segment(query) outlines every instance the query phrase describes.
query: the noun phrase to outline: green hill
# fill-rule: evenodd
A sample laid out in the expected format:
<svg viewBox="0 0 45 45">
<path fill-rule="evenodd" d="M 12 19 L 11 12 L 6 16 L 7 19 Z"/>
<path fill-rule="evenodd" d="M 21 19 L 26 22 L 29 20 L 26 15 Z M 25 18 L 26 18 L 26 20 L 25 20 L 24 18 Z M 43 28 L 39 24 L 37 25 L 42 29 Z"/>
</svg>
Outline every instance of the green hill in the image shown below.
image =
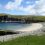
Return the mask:
<svg viewBox="0 0 45 45">
<path fill-rule="evenodd" d="M 25 21 L 25 23 L 37 22 L 45 22 L 45 16 L 37 16 L 25 15 L 16 15 L 4 14 L 0 14 L 0 22 L 5 21 L 3 22 L 8 21 L 21 21 L 19 22 L 24 21 Z"/>
<path fill-rule="evenodd" d="M 40 36 L 32 35 L 34 36 L 29 35 L 31 36 L 26 36 L 17 38 L 6 42 L 0 42 L 0 45 L 45 45 L 45 35 Z"/>
</svg>

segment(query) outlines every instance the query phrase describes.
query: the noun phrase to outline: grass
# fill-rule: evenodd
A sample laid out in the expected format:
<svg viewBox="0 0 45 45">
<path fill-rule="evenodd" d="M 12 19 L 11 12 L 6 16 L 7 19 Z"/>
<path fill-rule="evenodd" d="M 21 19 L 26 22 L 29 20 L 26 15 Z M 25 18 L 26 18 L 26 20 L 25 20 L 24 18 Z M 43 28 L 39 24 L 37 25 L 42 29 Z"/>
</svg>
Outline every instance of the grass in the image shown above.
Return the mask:
<svg viewBox="0 0 45 45">
<path fill-rule="evenodd" d="M 29 35 L 31 36 L 26 36 L 17 38 L 6 42 L 0 42 L 0 45 L 45 45 L 45 35 L 40 36 L 36 36 L 36 35 L 33 36 Z"/>
</svg>

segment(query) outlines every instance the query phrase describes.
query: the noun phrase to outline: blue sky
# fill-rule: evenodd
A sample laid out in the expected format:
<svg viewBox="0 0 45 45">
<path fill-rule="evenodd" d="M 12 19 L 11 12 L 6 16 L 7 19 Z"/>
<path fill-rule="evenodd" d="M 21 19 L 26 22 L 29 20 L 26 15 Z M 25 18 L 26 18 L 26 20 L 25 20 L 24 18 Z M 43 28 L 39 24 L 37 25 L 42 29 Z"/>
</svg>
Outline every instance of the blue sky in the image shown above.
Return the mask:
<svg viewBox="0 0 45 45">
<path fill-rule="evenodd" d="M 0 0 L 0 13 L 2 13 L 13 14 L 20 15 L 45 15 L 45 0 Z"/>
</svg>

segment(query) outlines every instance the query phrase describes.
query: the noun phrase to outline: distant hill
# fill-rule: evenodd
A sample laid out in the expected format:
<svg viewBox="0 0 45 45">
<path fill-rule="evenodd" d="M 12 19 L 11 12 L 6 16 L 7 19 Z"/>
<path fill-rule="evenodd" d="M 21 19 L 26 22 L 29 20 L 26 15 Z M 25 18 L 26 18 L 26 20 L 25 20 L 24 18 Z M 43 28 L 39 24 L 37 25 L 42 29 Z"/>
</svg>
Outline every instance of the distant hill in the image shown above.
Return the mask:
<svg viewBox="0 0 45 45">
<path fill-rule="evenodd" d="M 34 16 L 30 15 L 15 15 L 5 14 L 1 13 L 3 14 L 0 14 L 0 22 L 4 22 L 8 21 L 6 22 L 11 21 L 12 22 L 16 21 L 20 21 L 21 23 L 21 21 L 26 23 L 37 22 L 45 22 L 45 16 L 36 16 L 32 15 Z"/>
</svg>

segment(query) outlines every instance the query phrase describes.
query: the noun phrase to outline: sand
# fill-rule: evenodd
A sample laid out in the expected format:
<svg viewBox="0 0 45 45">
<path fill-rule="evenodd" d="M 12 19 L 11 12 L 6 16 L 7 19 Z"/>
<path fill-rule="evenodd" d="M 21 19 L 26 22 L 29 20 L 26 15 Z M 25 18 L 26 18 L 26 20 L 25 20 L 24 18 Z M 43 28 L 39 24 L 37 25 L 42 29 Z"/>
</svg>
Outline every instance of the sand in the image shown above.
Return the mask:
<svg viewBox="0 0 45 45">
<path fill-rule="evenodd" d="M 16 31 L 27 32 L 34 31 L 39 29 L 42 28 L 43 25 L 40 23 L 32 23 L 32 25 L 25 28 L 23 28 Z"/>
<path fill-rule="evenodd" d="M 0 40 L 1 42 L 10 40 L 14 38 L 16 38 L 22 36 L 28 35 L 29 34 L 24 32 L 29 32 L 29 33 L 33 31 L 36 31 L 42 28 L 44 26 L 40 23 L 32 23 L 32 25 L 21 29 L 17 30 L 19 32 L 23 32 L 25 33 L 15 34 L 10 35 L 0 36 Z"/>
</svg>

